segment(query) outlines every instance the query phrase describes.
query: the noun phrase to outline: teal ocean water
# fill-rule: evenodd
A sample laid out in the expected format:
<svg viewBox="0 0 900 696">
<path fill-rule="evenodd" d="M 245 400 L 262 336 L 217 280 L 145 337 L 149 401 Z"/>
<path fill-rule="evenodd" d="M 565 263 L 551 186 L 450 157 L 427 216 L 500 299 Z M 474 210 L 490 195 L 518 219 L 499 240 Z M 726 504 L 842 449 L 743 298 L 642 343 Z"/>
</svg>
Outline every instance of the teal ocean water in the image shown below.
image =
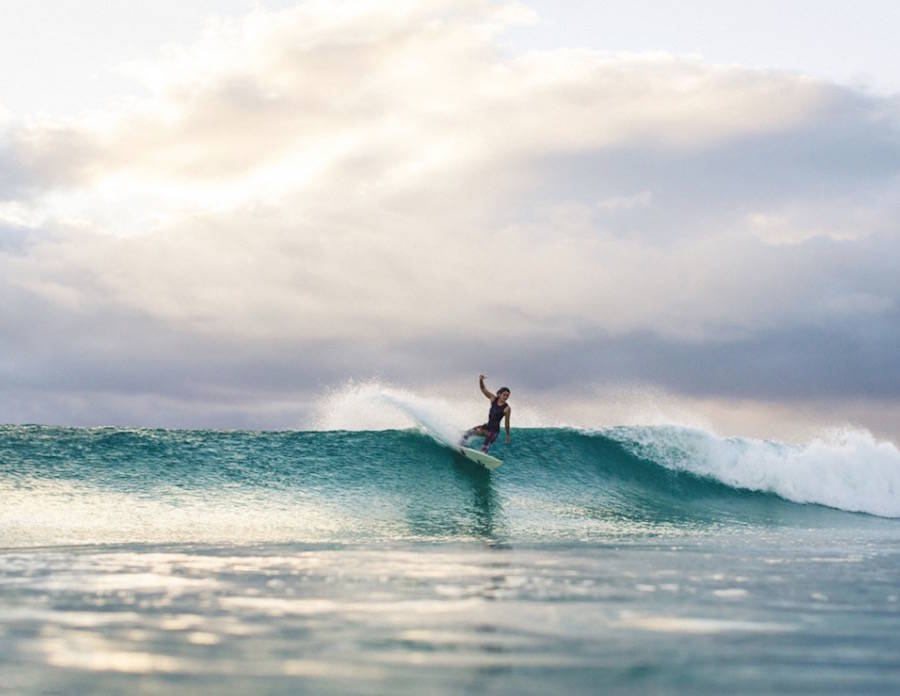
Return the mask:
<svg viewBox="0 0 900 696">
<path fill-rule="evenodd" d="M 515 429 L 512 445 L 493 448 L 505 464 L 487 473 L 445 445 L 449 431 L 425 419 L 410 429 L 368 431 L 240 432 L 2 426 L 0 434 L 0 693 L 232 693 L 415 694 L 676 693 L 898 693 L 900 686 L 900 454 L 894 446 L 856 431 L 801 445 L 716 437 L 701 430 L 673 427 L 626 427 L 589 431 L 562 428 Z"/>
</svg>

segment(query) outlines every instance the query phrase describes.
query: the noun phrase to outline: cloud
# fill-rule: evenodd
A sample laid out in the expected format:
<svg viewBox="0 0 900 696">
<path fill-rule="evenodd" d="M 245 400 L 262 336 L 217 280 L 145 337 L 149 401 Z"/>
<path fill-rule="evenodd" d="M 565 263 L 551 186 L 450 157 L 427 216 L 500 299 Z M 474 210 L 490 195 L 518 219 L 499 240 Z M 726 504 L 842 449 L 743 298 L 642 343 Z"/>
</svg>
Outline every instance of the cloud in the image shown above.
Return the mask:
<svg viewBox="0 0 900 696">
<path fill-rule="evenodd" d="M 900 398 L 895 370 L 900 159 L 898 103 L 788 74 L 717 66 L 678 56 L 559 50 L 509 55 L 501 45 L 505 22 L 530 18 L 519 8 L 449 0 L 387 9 L 378 3 L 311 3 L 210 26 L 199 42 L 128 70 L 152 87 L 152 97 L 62 123 L 9 124 L 0 142 L 0 223 L 12 230 L 0 246 L 0 373 L 11 404 L 95 393 L 107 403 L 137 394 L 169 405 L 234 400 L 212 420 L 226 424 L 274 417 L 264 403 L 282 403 L 350 377 L 382 376 L 401 384 L 450 381 L 487 363 L 535 389 L 632 381 L 695 396 L 771 399 L 853 397 Z M 87 405 L 103 417 L 116 409 Z"/>
</svg>

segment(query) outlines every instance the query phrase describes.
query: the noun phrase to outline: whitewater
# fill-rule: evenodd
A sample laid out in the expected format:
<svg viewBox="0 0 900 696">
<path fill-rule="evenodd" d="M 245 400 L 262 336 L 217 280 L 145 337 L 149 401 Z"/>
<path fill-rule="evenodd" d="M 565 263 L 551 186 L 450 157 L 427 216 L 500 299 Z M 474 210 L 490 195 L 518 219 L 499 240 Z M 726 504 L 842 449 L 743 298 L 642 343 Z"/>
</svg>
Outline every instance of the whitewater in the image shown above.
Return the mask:
<svg viewBox="0 0 900 696">
<path fill-rule="evenodd" d="M 586 428 L 546 427 L 539 416 L 515 405 L 512 443 L 492 448 L 504 465 L 491 473 L 462 458 L 452 446 L 483 411 L 375 383 L 338 390 L 320 401 L 314 429 L 276 432 L 0 426 L 0 689 L 0 693 L 169 693 L 173 690 L 225 693 L 470 693 L 618 692 L 729 693 L 792 692 L 895 693 L 900 685 L 900 450 L 862 430 L 836 430 L 801 444 L 719 436 L 702 428 L 660 424 Z"/>
</svg>

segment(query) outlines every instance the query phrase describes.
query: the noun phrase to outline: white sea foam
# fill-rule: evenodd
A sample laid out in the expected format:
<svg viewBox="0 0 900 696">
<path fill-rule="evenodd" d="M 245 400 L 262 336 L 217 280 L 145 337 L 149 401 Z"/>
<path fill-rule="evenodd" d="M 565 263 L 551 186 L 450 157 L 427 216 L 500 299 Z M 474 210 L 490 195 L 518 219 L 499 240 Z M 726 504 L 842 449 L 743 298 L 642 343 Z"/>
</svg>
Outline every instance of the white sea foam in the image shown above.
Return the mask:
<svg viewBox="0 0 900 696">
<path fill-rule="evenodd" d="M 900 517 L 900 451 L 893 443 L 877 440 L 866 430 L 839 430 L 801 445 L 794 445 L 742 438 L 721 438 L 702 430 L 674 426 L 662 427 L 615 427 L 601 433 L 620 441 L 632 452 L 666 467 L 713 478 L 735 488 L 771 492 L 794 502 L 820 504 L 849 511 L 862 512 L 888 517 Z"/>
</svg>

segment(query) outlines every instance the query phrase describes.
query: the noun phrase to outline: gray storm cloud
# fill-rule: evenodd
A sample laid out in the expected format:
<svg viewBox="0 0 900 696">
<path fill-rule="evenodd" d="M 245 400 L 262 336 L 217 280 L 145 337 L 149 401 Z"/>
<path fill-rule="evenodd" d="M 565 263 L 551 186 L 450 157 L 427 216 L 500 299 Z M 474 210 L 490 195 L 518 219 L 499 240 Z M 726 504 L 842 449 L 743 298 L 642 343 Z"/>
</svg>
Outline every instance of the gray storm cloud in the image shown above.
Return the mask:
<svg viewBox="0 0 900 696">
<path fill-rule="evenodd" d="M 0 419 L 267 427 L 302 421 L 310 395 L 348 378 L 378 377 L 401 385 L 456 384 L 485 368 L 539 394 L 623 383 L 657 386 L 677 395 L 781 401 L 850 398 L 900 399 L 897 272 L 900 213 L 900 110 L 897 103 L 789 74 L 756 72 L 663 55 L 618 55 L 571 49 L 511 55 L 503 50 L 502 29 L 510 11 L 494 4 L 438 2 L 395 13 L 351 5 L 306 5 L 210 30 L 197 45 L 170 53 L 138 70 L 154 89 L 151 99 L 57 124 L 13 123 L 0 141 Z"/>
</svg>

